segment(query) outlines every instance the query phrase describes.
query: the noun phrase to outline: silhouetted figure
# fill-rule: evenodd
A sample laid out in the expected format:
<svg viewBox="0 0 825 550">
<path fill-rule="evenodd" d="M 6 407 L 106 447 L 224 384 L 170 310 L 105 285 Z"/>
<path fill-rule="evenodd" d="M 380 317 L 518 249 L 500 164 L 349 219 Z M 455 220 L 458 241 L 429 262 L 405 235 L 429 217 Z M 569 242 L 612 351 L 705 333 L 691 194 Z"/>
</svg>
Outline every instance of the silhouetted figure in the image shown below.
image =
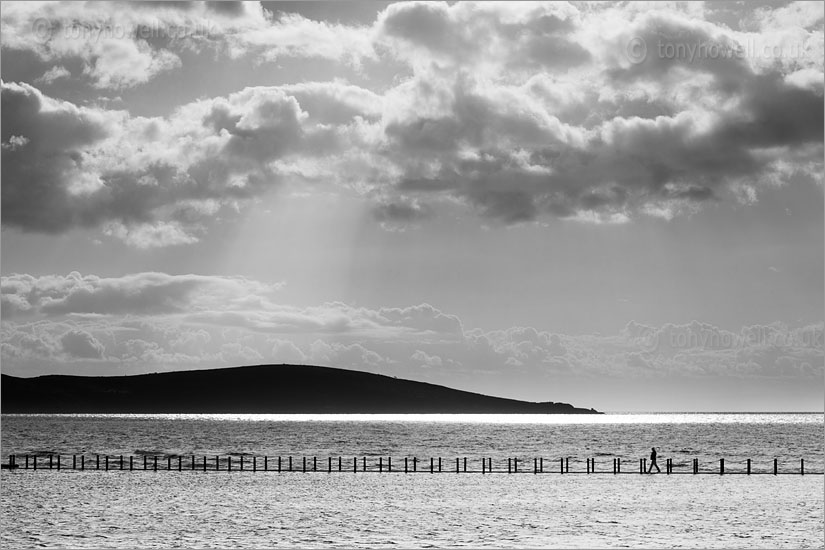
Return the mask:
<svg viewBox="0 0 825 550">
<path fill-rule="evenodd" d="M 661 471 L 657 463 L 657 452 L 655 448 L 652 448 L 652 450 L 650 456 L 650 460 L 651 462 L 648 471 L 648 473 L 652 473 L 652 470 L 655 465 L 656 468 L 658 473 L 662 472 Z"/>
</svg>

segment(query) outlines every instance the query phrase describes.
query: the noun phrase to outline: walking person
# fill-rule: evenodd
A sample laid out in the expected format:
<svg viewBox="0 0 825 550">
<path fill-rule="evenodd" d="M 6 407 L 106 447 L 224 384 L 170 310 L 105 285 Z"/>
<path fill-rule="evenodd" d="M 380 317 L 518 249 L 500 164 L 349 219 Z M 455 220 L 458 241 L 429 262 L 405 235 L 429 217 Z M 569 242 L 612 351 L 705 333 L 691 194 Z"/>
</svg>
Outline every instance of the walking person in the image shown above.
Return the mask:
<svg viewBox="0 0 825 550">
<path fill-rule="evenodd" d="M 655 448 L 652 448 L 652 450 L 650 456 L 651 463 L 647 473 L 652 473 L 652 470 L 654 466 L 656 467 L 657 471 L 657 473 L 661 473 L 661 471 L 657 463 L 657 452 Z"/>
</svg>

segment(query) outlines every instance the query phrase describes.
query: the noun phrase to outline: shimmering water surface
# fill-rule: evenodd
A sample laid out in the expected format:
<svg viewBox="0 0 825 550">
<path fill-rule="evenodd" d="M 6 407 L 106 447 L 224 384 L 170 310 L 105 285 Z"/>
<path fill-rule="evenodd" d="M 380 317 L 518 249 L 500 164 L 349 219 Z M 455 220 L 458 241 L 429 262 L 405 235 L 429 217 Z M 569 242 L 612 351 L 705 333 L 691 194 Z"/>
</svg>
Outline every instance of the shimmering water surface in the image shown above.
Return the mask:
<svg viewBox="0 0 825 550">
<path fill-rule="evenodd" d="M 584 470 L 585 457 L 595 457 L 599 467 L 610 470 L 612 456 L 634 465 L 655 444 L 662 458 L 687 471 L 694 456 L 711 470 L 725 457 L 727 471 L 743 471 L 745 459 L 752 458 L 755 471 L 770 472 L 775 457 L 784 471 L 798 471 L 800 457 L 805 459 L 807 475 L 761 476 L 642 476 L 422 474 L 195 472 L 2 471 L 0 505 L 3 546 L 120 547 L 216 546 L 477 547 L 659 547 L 728 548 L 823 547 L 824 476 L 810 473 L 823 470 L 823 415 L 688 415 L 521 416 L 390 415 L 374 416 L 208 415 L 2 415 L 2 454 L 70 454 L 228 455 L 317 456 L 325 465 L 327 456 L 392 457 L 399 463 L 406 457 L 444 457 L 450 465 L 455 457 L 468 457 L 471 465 L 485 455 L 506 472 L 506 458 L 517 456 L 530 465 L 538 455 L 553 463 L 561 456 L 571 456 L 571 470 Z"/>
</svg>

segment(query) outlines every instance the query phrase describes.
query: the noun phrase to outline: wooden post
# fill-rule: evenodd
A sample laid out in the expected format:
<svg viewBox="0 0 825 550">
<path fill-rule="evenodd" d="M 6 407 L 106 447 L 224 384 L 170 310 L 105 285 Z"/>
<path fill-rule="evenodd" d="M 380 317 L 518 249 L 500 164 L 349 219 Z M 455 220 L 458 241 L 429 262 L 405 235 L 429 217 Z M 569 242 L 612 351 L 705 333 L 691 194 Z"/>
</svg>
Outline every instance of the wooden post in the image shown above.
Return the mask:
<svg viewBox="0 0 825 550">
<path fill-rule="evenodd" d="M 431 474 L 434 473 L 434 458 L 431 457 L 430 466 L 430 470 Z"/>
<path fill-rule="evenodd" d="M 266 456 L 264 456 L 264 471 L 268 471 L 268 457 Z"/>
<path fill-rule="evenodd" d="M 640 470 L 640 474 L 644 473 L 643 461 L 644 460 L 640 458 L 639 463 Z"/>
<path fill-rule="evenodd" d="M 179 472 L 182 471 L 182 456 L 180 455 L 178 455 L 178 470 Z"/>
<path fill-rule="evenodd" d="M 440 456 L 438 459 L 438 469 L 439 473 L 442 472 L 442 459 Z"/>
<path fill-rule="evenodd" d="M 85 455 L 82 454 L 81 457 L 81 471 L 85 470 Z"/>
<path fill-rule="evenodd" d="M 123 456 L 124 455 L 119 455 L 119 469 L 122 470 L 124 469 Z"/>
<path fill-rule="evenodd" d="M 313 459 L 313 470 L 314 472 L 317 471 L 317 457 L 314 456 Z"/>
<path fill-rule="evenodd" d="M 540 473 L 543 473 L 543 457 L 540 457 L 539 460 L 539 469 Z"/>
<path fill-rule="evenodd" d="M 486 458 L 482 457 L 482 474 L 486 474 Z"/>
<path fill-rule="evenodd" d="M 353 460 L 353 473 L 357 473 L 357 457 L 354 457 Z"/>
<path fill-rule="evenodd" d="M 99 455 L 100 454 L 96 455 L 96 470 L 97 470 L 101 469 L 99 468 L 100 464 Z"/>
<path fill-rule="evenodd" d="M 132 471 L 133 469 L 133 457 L 134 456 L 130 455 L 129 460 L 129 470 Z"/>
<path fill-rule="evenodd" d="M 388 472 L 391 472 L 392 470 L 392 466 L 391 457 L 388 457 Z"/>
<path fill-rule="evenodd" d="M 617 473 L 621 473 L 621 457 L 617 458 Z"/>
<path fill-rule="evenodd" d="M 243 471 L 244 469 L 244 456 L 242 453 L 240 456 L 240 471 Z"/>
<path fill-rule="evenodd" d="M 590 472 L 590 458 L 587 458 L 586 461 L 586 473 L 589 474 Z"/>
<path fill-rule="evenodd" d="M 109 458 L 107 454 L 105 457 L 105 471 L 108 471 L 109 467 Z M 51 461 L 50 463 L 50 469 L 51 467 Z"/>
<path fill-rule="evenodd" d="M 306 464 L 306 457 L 302 457 L 302 473 L 306 473 L 307 469 Z"/>
<path fill-rule="evenodd" d="M 458 456 L 456 459 L 456 473 L 458 474 L 460 470 L 459 469 L 459 464 L 460 462 Z"/>
<path fill-rule="evenodd" d="M 466 473 L 467 471 L 467 457 L 464 457 L 463 460 L 463 472 Z"/>
<path fill-rule="evenodd" d="M 73 460 L 72 465 L 72 469 L 76 469 L 76 455 L 73 454 L 72 456 Z"/>
<path fill-rule="evenodd" d="M 253 456 L 253 472 L 256 472 L 257 470 L 257 457 L 255 456 Z"/>
<path fill-rule="evenodd" d="M 417 472 L 417 457 L 413 457 L 413 472 Z"/>
<path fill-rule="evenodd" d="M 292 471 L 292 458 L 293 457 L 289 456 L 288 464 L 288 468 L 291 473 Z"/>
<path fill-rule="evenodd" d="M 564 458 L 560 458 L 560 473 L 563 474 L 564 474 Z"/>
<path fill-rule="evenodd" d="M 339 455 L 338 462 L 338 471 L 341 472 L 342 470 L 342 459 Z"/>
<path fill-rule="evenodd" d="M 383 471 L 383 461 L 382 457 L 379 457 L 379 473 L 382 473 Z"/>
<path fill-rule="evenodd" d="M 565 460 L 565 473 L 569 473 L 569 457 L 566 457 Z"/>
<path fill-rule="evenodd" d="M 192 455 L 191 458 L 191 464 L 190 462 L 191 469 L 193 472 L 196 468 L 196 462 L 195 455 Z"/>
<path fill-rule="evenodd" d="M 408 473 L 408 457 L 405 457 L 404 460 L 404 472 L 405 474 Z"/>
<path fill-rule="evenodd" d="M 747 460 L 747 474 L 750 475 L 751 473 L 751 460 L 749 457 Z"/>
<path fill-rule="evenodd" d="M 37 470 L 37 455 L 33 455 L 33 469 L 36 470 Z"/>
<path fill-rule="evenodd" d="M 512 473 L 511 470 L 511 458 L 508 457 L 508 474 Z"/>
<path fill-rule="evenodd" d="M 53 456 L 51 453 L 49 456 L 49 468 L 50 470 L 53 469 Z"/>
<path fill-rule="evenodd" d="M 538 473 L 537 458 L 534 457 L 534 474 L 536 474 Z"/>
<path fill-rule="evenodd" d="M 366 456 L 362 457 L 362 471 L 365 472 L 366 472 L 367 468 L 366 463 Z"/>
<path fill-rule="evenodd" d="M 800 474 L 803 475 L 804 475 L 804 458 L 802 459 L 800 459 Z"/>
<path fill-rule="evenodd" d="M 720 475 L 723 475 L 724 473 L 724 458 L 721 458 L 720 461 Z"/>
<path fill-rule="evenodd" d="M 228 459 L 228 464 L 227 471 L 231 471 L 232 469 L 232 459 L 231 455 L 228 455 L 227 461 Z"/>
<path fill-rule="evenodd" d="M 777 475 L 778 471 L 778 460 L 775 458 L 773 462 L 773 474 L 776 475 Z"/>
<path fill-rule="evenodd" d="M 332 469 L 332 458 L 330 457 L 328 457 L 328 473 L 331 473 Z"/>
<path fill-rule="evenodd" d="M 57 470 L 60 471 L 61 467 L 61 457 L 59 453 L 57 456 Z M 11 458 L 11 462 L 13 465 L 13 454 Z"/>
<path fill-rule="evenodd" d="M 171 470 L 171 456 L 167 456 L 167 470 Z"/>
</svg>

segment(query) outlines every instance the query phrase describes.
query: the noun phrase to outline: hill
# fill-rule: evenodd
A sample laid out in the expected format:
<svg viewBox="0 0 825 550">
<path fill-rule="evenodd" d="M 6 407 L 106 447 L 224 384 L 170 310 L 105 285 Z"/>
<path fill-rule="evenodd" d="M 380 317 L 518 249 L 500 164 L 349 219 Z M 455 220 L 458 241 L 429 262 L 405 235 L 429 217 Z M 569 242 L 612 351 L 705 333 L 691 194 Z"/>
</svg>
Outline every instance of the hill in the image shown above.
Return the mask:
<svg viewBox="0 0 825 550">
<path fill-rule="evenodd" d="M 102 377 L 55 375 L 26 378 L 3 375 L 0 407 L 3 413 L 456 413 L 598 413 L 592 409 L 577 408 L 565 403 L 536 403 L 493 397 L 430 384 L 363 372 L 315 366 L 293 365 L 261 365 L 254 366 L 122 376 Z"/>
</svg>

